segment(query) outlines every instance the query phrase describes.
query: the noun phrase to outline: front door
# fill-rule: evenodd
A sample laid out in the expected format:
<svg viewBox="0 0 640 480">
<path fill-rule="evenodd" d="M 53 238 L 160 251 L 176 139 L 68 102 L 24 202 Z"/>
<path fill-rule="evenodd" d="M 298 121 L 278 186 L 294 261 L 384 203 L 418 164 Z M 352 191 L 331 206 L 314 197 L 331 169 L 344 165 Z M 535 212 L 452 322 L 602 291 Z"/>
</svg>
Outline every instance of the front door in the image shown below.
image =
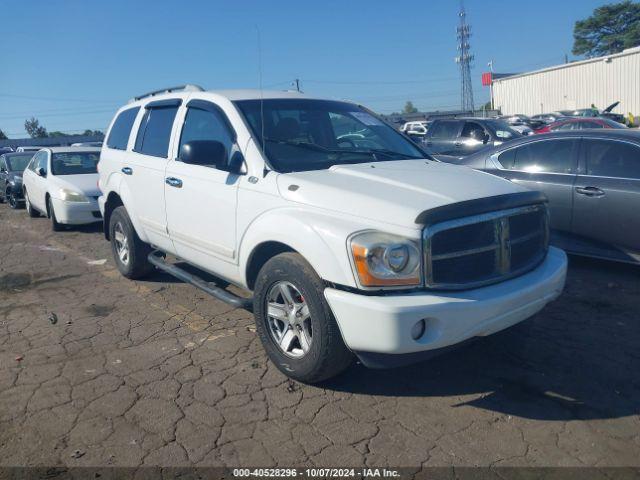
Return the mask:
<svg viewBox="0 0 640 480">
<path fill-rule="evenodd" d="M 620 247 L 624 250 L 640 251 L 640 146 L 628 142 L 609 139 L 584 139 L 582 160 L 574 191 L 574 205 L 573 230 L 575 234 Z"/>
<path fill-rule="evenodd" d="M 560 139 L 540 140 L 521 145 L 504 151 L 498 155 L 497 160 L 504 168 L 490 171 L 531 190 L 542 191 L 549 199 L 550 228 L 559 232 L 569 233 L 571 229 L 572 206 L 573 200 L 573 187 L 576 177 L 578 140 L 573 138 Z"/>
<path fill-rule="evenodd" d="M 237 263 L 236 234 L 236 212 L 239 176 L 207 165 L 190 165 L 179 160 L 183 145 L 193 141 L 210 140 L 221 142 L 225 147 L 229 159 L 238 152 L 235 143 L 235 135 L 223 112 L 213 103 L 200 100 L 192 100 L 187 107 L 174 160 L 168 162 L 165 178 L 165 195 L 168 229 L 178 255 L 188 261 L 210 271 L 224 271 L 219 262 Z"/>
</svg>

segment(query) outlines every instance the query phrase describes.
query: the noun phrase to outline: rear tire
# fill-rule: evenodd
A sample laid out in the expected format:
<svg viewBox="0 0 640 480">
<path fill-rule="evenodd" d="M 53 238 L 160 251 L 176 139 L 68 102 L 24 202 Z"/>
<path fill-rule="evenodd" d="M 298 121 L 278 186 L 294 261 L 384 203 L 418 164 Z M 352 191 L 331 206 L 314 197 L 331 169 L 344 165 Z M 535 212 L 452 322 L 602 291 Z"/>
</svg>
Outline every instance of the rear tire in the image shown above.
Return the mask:
<svg viewBox="0 0 640 480">
<path fill-rule="evenodd" d="M 29 199 L 29 196 L 27 191 L 26 188 L 24 192 L 25 200 L 25 204 L 28 215 L 32 218 L 36 218 L 40 216 L 39 211 L 35 210 L 31 203 Z"/>
<path fill-rule="evenodd" d="M 109 224 L 109 231 L 114 259 L 117 267 L 123 276 L 130 279 L 140 279 L 150 274 L 155 268 L 148 262 L 147 257 L 152 250 L 150 246 L 142 241 L 138 236 L 127 212 L 124 206 L 119 206 L 111 214 Z"/>
<path fill-rule="evenodd" d="M 59 223 L 57 220 L 51 199 L 50 196 L 47 200 L 48 210 L 49 216 L 51 221 L 52 231 L 57 232 L 62 231 L 64 228 L 63 224 Z"/>
<path fill-rule="evenodd" d="M 7 199 L 7 201 L 11 209 L 19 209 L 20 206 L 15 194 L 10 188 L 7 188 L 5 195 L 5 199 Z"/>
<path fill-rule="evenodd" d="M 316 383 L 338 375 L 351 364 L 353 356 L 344 343 L 336 321 L 324 297 L 324 284 L 312 267 L 297 253 L 287 252 L 273 257 L 263 266 L 258 274 L 254 291 L 254 314 L 257 332 L 268 356 L 278 369 L 291 378 L 306 383 Z"/>
</svg>

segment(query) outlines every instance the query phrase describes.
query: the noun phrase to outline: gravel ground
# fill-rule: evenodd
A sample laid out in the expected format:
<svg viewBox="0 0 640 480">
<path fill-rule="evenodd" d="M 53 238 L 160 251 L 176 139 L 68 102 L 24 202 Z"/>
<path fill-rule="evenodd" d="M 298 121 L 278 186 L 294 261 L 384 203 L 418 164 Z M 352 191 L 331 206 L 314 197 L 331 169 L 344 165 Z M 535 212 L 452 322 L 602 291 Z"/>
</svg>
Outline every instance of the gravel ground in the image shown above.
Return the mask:
<svg viewBox="0 0 640 480">
<path fill-rule="evenodd" d="M 640 268 L 572 257 L 566 292 L 534 318 L 503 332 L 424 363 L 401 369 L 376 371 L 354 364 L 344 375 L 319 387 L 290 382 L 265 359 L 249 312 L 234 309 L 158 272 L 147 281 L 129 281 L 120 276 L 112 262 L 110 249 L 99 228 L 80 228 L 54 234 L 46 218 L 29 219 L 24 212 L 0 208 L 0 465 L 183 466 L 477 466 L 640 466 Z"/>
</svg>

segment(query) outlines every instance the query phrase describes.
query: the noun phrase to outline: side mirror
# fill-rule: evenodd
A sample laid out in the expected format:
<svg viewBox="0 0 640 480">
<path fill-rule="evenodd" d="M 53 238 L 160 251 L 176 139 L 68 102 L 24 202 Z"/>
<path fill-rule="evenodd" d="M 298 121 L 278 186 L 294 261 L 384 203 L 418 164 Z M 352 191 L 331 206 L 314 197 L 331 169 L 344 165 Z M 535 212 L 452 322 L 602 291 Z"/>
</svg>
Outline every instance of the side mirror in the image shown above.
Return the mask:
<svg viewBox="0 0 640 480">
<path fill-rule="evenodd" d="M 194 140 L 183 144 L 179 153 L 179 159 L 183 162 L 187 164 L 206 166 L 210 166 L 224 170 L 227 168 L 227 153 L 226 148 L 221 142 L 209 140 Z"/>
<path fill-rule="evenodd" d="M 489 135 L 485 133 L 482 139 L 483 144 L 487 144 L 490 140 L 491 139 Z"/>
<path fill-rule="evenodd" d="M 39 167 L 36 171 L 37 175 L 44 178 L 45 176 L 46 178 L 46 173 L 44 169 L 45 168 Z"/>
</svg>

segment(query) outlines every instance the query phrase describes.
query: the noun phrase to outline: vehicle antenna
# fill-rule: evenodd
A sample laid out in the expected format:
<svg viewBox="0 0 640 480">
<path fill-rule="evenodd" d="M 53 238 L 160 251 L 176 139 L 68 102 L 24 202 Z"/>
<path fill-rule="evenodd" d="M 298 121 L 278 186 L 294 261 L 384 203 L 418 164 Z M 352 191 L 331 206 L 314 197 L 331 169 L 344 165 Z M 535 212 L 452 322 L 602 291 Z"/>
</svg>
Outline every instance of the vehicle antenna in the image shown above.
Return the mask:
<svg viewBox="0 0 640 480">
<path fill-rule="evenodd" d="M 257 24 L 253 26 L 255 26 L 257 37 L 258 61 L 259 84 L 260 96 L 260 108 L 261 126 L 261 130 L 262 150 L 264 156 L 265 154 L 265 145 L 264 104 L 263 88 L 262 75 L 262 54 L 261 39 L 260 30 Z M 266 168 L 265 170 L 265 176 L 266 174 Z"/>
</svg>

